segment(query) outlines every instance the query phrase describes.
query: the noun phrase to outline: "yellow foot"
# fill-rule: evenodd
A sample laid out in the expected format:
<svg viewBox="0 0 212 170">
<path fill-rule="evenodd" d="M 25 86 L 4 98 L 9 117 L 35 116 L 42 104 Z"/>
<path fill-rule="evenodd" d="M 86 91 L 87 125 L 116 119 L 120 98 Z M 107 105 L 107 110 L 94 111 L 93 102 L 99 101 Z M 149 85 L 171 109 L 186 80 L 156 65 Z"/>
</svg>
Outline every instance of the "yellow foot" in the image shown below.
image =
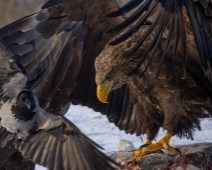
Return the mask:
<svg viewBox="0 0 212 170">
<path fill-rule="evenodd" d="M 141 156 L 147 155 L 153 153 L 160 153 L 164 154 L 162 150 L 161 149 L 157 149 L 152 151 L 149 151 L 145 150 L 145 148 L 151 145 L 150 143 L 150 145 L 146 144 L 142 145 L 139 149 L 141 150 L 138 150 L 134 151 L 134 155 L 136 155 L 127 163 L 132 165 L 136 164 L 136 159 L 140 157 Z"/>
<path fill-rule="evenodd" d="M 134 165 L 136 163 L 136 159 L 141 156 L 147 155 L 154 152 L 155 153 L 160 153 L 159 150 L 156 150 L 152 152 L 143 150 L 143 148 L 144 148 L 150 145 L 151 143 L 152 145 L 152 141 L 148 139 L 146 139 L 143 145 L 140 146 L 139 149 L 134 151 L 134 155 L 136 155 L 128 162 L 128 166 L 129 164 Z"/>
<path fill-rule="evenodd" d="M 128 164 L 134 165 L 136 163 L 136 159 L 141 156 L 147 155 L 151 153 L 162 153 L 161 148 L 162 150 L 162 148 L 174 153 L 179 152 L 180 156 L 181 154 L 181 153 L 179 149 L 173 147 L 168 144 L 170 139 L 173 135 L 171 133 L 167 133 L 166 135 L 157 142 L 153 144 L 152 144 L 150 140 L 146 140 L 145 144 L 140 147 L 140 150 L 136 150 L 134 153 L 135 156 L 130 160 Z"/>
</svg>

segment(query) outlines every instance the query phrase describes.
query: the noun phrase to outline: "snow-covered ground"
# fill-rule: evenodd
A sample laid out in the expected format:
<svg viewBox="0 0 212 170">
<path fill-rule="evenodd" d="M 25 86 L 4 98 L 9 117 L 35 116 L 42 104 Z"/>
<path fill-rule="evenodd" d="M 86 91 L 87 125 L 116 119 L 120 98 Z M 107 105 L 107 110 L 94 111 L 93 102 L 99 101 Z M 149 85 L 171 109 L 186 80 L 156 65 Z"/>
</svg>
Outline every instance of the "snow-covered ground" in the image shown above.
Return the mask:
<svg viewBox="0 0 212 170">
<path fill-rule="evenodd" d="M 124 131 L 120 131 L 114 124 L 108 122 L 107 117 L 86 107 L 78 106 L 71 106 L 67 114 L 66 113 L 66 117 L 70 120 L 76 125 L 88 136 L 97 143 L 103 147 L 104 147 L 106 152 L 111 151 L 116 151 L 117 149 L 117 145 L 120 139 L 124 139 L 132 142 L 136 148 L 140 146 L 142 143 L 141 137 L 136 137 L 138 136 L 126 134 L 125 133 Z M 202 131 L 196 131 L 194 137 L 194 141 L 182 138 L 184 139 L 180 139 L 177 137 L 173 137 L 170 142 L 171 145 L 182 144 L 194 143 L 201 142 L 212 142 L 212 118 L 207 118 L 209 119 L 203 119 L 201 122 Z M 156 139 L 158 139 L 157 140 L 163 136 L 166 132 L 161 129 Z M 45 170 L 47 169 L 40 166 L 36 166 L 36 170 Z M 142 137 L 145 141 L 145 136 L 142 136 Z"/>
</svg>

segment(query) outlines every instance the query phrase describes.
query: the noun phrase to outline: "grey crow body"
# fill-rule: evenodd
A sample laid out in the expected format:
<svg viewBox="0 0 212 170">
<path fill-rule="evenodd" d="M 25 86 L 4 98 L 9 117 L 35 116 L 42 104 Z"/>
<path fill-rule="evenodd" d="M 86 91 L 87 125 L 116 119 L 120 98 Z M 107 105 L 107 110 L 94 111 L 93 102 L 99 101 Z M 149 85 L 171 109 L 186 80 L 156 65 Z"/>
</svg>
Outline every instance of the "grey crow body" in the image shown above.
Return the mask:
<svg viewBox="0 0 212 170">
<path fill-rule="evenodd" d="M 30 129 L 34 126 L 36 119 L 38 111 L 37 110 L 36 104 L 39 106 L 37 99 L 35 102 L 35 98 L 31 91 L 25 90 L 24 90 L 20 92 L 19 91 L 18 95 L 13 98 L 8 99 L 2 106 L 0 111 L 1 125 L 6 128 L 10 132 L 18 134 L 18 135 L 20 139 L 24 139 L 28 134 L 27 134 Z"/>
<path fill-rule="evenodd" d="M 14 133 L 18 135 L 18 139 L 25 139 L 30 135 L 29 131 L 31 131 L 31 133 L 35 133 L 36 131 L 43 130 L 47 130 L 55 128 L 61 127 L 66 124 L 62 122 L 61 116 L 50 114 L 41 109 L 38 101 L 31 91 L 25 89 L 19 92 L 20 89 L 16 89 L 13 91 L 18 93 L 17 94 L 13 94 L 14 96 L 10 96 L 10 97 L 2 106 L 0 111 L 1 125 L 7 129 L 10 132 Z M 24 75 L 22 78 L 25 79 Z M 19 75 L 14 75 L 17 76 Z M 7 83 L 6 86 L 8 85 Z"/>
</svg>

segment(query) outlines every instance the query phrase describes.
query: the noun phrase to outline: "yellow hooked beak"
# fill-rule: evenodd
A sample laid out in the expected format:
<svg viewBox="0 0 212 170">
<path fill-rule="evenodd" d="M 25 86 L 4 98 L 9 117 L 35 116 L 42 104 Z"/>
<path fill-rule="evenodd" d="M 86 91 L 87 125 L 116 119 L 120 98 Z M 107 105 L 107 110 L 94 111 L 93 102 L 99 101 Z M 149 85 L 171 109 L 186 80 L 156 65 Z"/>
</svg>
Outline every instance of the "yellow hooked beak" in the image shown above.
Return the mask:
<svg viewBox="0 0 212 170">
<path fill-rule="evenodd" d="M 111 81 L 106 81 L 104 84 L 100 85 L 97 86 L 97 96 L 100 102 L 105 103 L 107 103 L 107 100 L 110 92 L 112 88 L 114 80 L 113 82 L 113 80 Z"/>
</svg>

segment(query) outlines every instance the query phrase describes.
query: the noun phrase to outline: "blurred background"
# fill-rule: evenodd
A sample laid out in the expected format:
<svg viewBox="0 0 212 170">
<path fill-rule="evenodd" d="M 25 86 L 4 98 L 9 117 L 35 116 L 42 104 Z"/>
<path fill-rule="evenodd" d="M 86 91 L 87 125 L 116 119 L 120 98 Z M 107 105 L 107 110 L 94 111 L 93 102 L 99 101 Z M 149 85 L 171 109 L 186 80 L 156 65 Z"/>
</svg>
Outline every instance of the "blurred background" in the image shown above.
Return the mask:
<svg viewBox="0 0 212 170">
<path fill-rule="evenodd" d="M 49 0 L 0 0 L 0 22 L 0 28 L 8 24 L 25 16 L 28 15 L 32 14 L 39 11 L 39 10 L 44 3 L 48 1 Z M 131 0 L 115 0 L 115 1 L 119 6 L 123 6 L 123 4 L 125 4 Z"/>
<path fill-rule="evenodd" d="M 17 20 L 27 15 L 29 15 L 39 11 L 40 7 L 48 0 L 1 0 L 0 3 L 0 28 L 7 25 L 8 24 Z"/>
</svg>

